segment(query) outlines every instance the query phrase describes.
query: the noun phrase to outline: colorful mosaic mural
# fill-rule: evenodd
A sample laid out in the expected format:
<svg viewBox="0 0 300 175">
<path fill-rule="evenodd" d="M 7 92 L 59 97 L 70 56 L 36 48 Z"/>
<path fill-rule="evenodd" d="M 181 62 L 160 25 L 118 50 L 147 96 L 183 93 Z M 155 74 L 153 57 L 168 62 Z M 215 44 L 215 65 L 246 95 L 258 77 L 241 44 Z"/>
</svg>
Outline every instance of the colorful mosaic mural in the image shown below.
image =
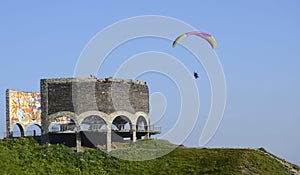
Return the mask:
<svg viewBox="0 0 300 175">
<path fill-rule="evenodd" d="M 23 92 L 21 91 L 9 90 L 8 97 L 9 95 L 9 105 L 10 121 L 13 122 L 20 123 L 24 124 L 24 125 L 37 123 L 41 123 L 41 101 L 40 93 Z"/>
</svg>

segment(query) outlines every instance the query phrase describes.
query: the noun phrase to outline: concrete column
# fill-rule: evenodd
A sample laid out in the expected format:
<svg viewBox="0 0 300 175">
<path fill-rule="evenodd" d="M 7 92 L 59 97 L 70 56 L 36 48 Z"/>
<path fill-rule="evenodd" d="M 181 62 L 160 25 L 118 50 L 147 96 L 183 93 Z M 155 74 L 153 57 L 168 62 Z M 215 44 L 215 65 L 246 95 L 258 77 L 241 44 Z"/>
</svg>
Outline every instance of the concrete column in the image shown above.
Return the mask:
<svg viewBox="0 0 300 175">
<path fill-rule="evenodd" d="M 132 141 L 135 142 L 136 142 L 136 138 L 137 140 L 136 135 L 136 130 L 133 130 L 132 135 Z"/>
<path fill-rule="evenodd" d="M 20 125 L 19 128 L 20 126 L 21 137 L 25 137 L 26 130 L 24 129 L 26 128 L 22 128 L 24 127 Z"/>
<path fill-rule="evenodd" d="M 112 142 L 111 135 L 111 130 L 109 127 L 107 130 L 107 138 L 106 149 L 109 153 L 111 150 L 111 140 Z"/>
<path fill-rule="evenodd" d="M 148 123 L 146 130 L 147 128 L 147 133 L 144 138 L 146 139 L 150 139 L 150 133 L 149 135 L 150 131 L 150 127 L 151 127 Z M 147 122 L 150 123 L 150 121 Z"/>
<path fill-rule="evenodd" d="M 51 121 L 48 118 L 48 84 L 47 80 L 40 80 L 40 86 L 41 104 L 41 109 L 42 107 L 41 114 L 42 119 L 41 124 L 41 133 L 42 131 L 41 140 L 42 145 L 50 142 L 49 137 L 49 136 L 48 132 Z"/>
<path fill-rule="evenodd" d="M 150 136 L 149 131 L 148 131 L 144 138 L 146 139 L 150 139 Z"/>
<path fill-rule="evenodd" d="M 9 93 L 9 89 L 7 89 L 6 92 L 6 129 L 7 137 L 12 137 L 12 133 L 13 127 L 11 123 L 13 123 L 10 120 L 10 100 Z"/>
<path fill-rule="evenodd" d="M 80 131 L 76 131 L 76 150 L 77 152 L 81 152 L 81 132 Z"/>
</svg>

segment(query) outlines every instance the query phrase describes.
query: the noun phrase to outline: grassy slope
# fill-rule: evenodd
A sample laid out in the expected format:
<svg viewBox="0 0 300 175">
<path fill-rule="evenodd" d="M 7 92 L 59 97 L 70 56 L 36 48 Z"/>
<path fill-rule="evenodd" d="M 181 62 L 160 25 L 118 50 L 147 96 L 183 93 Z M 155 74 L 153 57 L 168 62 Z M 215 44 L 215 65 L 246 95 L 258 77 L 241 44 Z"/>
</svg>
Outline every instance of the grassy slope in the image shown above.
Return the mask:
<svg viewBox="0 0 300 175">
<path fill-rule="evenodd" d="M 76 153 L 71 149 L 62 145 L 49 145 L 41 146 L 33 139 L 10 139 L 0 140 L 0 174 L 221 174 L 265 174 L 278 174 L 282 175 L 289 174 L 287 169 L 277 161 L 257 151 L 249 149 L 206 149 L 184 148 L 178 148 L 166 155 L 153 160 L 141 161 L 128 161 L 115 158 L 97 149 L 89 149 L 82 153 Z M 139 142 L 129 147 L 125 147 L 121 150 L 114 151 L 113 154 L 118 155 L 126 155 L 132 158 L 135 156 L 142 157 L 145 155 L 154 155 L 160 152 L 165 154 L 167 149 L 173 146 L 165 141 L 153 140 Z M 160 149 L 154 149 L 159 145 Z"/>
</svg>

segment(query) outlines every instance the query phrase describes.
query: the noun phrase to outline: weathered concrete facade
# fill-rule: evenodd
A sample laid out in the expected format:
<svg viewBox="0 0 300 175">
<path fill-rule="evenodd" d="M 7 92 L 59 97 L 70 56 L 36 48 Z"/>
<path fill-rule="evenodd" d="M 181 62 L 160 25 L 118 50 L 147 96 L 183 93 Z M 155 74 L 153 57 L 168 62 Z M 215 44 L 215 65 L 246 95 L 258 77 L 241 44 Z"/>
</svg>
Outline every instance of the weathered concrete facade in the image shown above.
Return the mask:
<svg viewBox="0 0 300 175">
<path fill-rule="evenodd" d="M 42 118 L 42 143 L 52 142 L 49 134 L 54 133 L 52 128 L 60 122 L 63 117 L 68 118 L 68 122 L 60 125 L 60 128 L 67 128 L 59 132 L 72 132 L 76 133 L 76 142 L 78 150 L 81 145 L 81 140 L 84 133 L 84 137 L 92 140 L 97 137 L 91 137 L 97 132 L 101 135 L 107 136 L 105 141 L 108 152 L 111 148 L 111 142 L 115 140 L 120 140 L 120 138 L 128 137 L 133 141 L 139 139 L 143 136 L 148 137 L 152 134 L 159 133 L 150 128 L 149 107 L 149 91 L 146 83 L 134 80 L 115 79 L 109 78 L 102 79 L 90 78 L 58 78 L 56 79 L 42 79 L 40 83 L 41 88 Z M 103 142 L 98 139 L 97 144 Z"/>
<path fill-rule="evenodd" d="M 78 114 L 88 111 L 95 111 L 93 110 L 101 111 L 107 114 L 124 110 L 133 113 L 140 111 L 147 113 L 149 113 L 149 96 L 148 87 L 146 83 L 134 80 L 129 80 L 106 78 L 108 79 L 83 78 L 63 78 L 59 79 L 41 79 L 41 87 L 42 105 L 48 115 L 62 111 L 69 111 Z"/>
</svg>

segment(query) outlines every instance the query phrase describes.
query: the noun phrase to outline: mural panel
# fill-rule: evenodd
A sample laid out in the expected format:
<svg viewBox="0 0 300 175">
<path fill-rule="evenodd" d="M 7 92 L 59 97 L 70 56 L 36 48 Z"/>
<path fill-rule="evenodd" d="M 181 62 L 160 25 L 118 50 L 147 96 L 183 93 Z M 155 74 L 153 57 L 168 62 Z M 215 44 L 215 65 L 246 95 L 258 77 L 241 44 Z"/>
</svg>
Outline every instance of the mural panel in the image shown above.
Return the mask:
<svg viewBox="0 0 300 175">
<path fill-rule="evenodd" d="M 9 117 L 10 123 L 19 123 L 25 126 L 35 124 L 40 125 L 41 123 L 41 100 L 40 93 L 30 92 L 17 91 L 13 90 L 8 90 L 9 111 Z"/>
</svg>

